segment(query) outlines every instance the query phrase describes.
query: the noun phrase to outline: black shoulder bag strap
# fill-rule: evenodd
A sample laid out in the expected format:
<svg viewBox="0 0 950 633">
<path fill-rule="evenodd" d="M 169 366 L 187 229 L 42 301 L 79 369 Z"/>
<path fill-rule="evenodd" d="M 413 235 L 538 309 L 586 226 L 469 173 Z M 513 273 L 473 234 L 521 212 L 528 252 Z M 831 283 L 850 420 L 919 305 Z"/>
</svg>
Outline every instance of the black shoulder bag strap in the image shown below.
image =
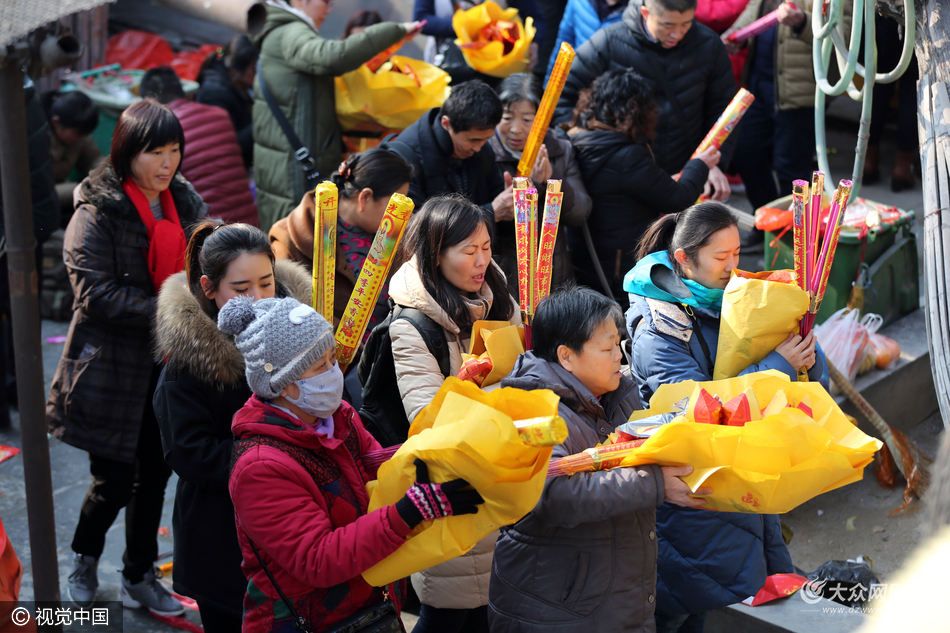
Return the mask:
<svg viewBox="0 0 950 633">
<path fill-rule="evenodd" d="M 448 347 L 443 328 L 422 312 L 414 308 L 395 306 L 392 320 L 403 319 L 411 323 L 422 337 L 430 353 L 436 358 L 442 375 L 446 378 L 451 376 L 450 359 Z"/>
<path fill-rule="evenodd" d="M 710 372 L 714 372 L 714 366 L 712 361 L 709 347 L 701 331 L 700 323 L 698 318 L 690 307 L 685 304 L 681 304 L 684 311 L 693 325 L 693 331 L 695 334 L 702 350 Z"/>
<path fill-rule="evenodd" d="M 261 91 L 276 121 L 282 130 L 293 150 L 295 159 L 304 171 L 305 177 L 310 189 L 314 188 L 320 175 L 316 168 L 315 160 L 308 149 L 302 142 L 295 132 L 278 104 L 263 75 L 260 58 L 258 59 L 256 71 Z"/>
<path fill-rule="evenodd" d="M 281 599 L 289 610 L 298 629 L 305 633 L 312 633 L 311 627 L 308 621 L 298 614 L 294 608 L 292 603 L 286 596 L 267 567 L 259 553 L 255 545 L 245 531 L 245 536 L 260 564 L 272 585 L 276 590 Z"/>
</svg>

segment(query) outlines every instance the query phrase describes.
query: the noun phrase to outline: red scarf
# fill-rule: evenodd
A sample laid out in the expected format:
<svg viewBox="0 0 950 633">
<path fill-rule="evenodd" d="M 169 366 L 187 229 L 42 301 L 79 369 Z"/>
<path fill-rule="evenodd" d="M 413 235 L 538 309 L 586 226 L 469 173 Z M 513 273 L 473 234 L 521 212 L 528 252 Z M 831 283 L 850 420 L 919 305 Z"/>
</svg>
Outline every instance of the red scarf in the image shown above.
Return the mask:
<svg viewBox="0 0 950 633">
<path fill-rule="evenodd" d="M 149 244 L 147 255 L 150 275 L 156 295 L 166 278 L 184 269 L 184 259 L 187 243 L 170 190 L 166 189 L 160 193 L 160 197 L 163 219 L 157 221 L 151 210 L 149 202 L 138 186 L 127 176 L 121 185 L 135 207 L 143 223 L 147 229 Z"/>
</svg>

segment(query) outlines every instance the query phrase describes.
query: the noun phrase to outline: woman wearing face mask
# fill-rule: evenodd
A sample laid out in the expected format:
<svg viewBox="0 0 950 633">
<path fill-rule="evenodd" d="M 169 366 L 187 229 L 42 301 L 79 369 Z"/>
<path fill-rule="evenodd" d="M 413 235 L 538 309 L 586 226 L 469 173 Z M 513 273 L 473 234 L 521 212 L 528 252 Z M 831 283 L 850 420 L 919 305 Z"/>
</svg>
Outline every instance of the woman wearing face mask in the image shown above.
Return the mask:
<svg viewBox="0 0 950 633">
<path fill-rule="evenodd" d="M 333 0 L 267 0 L 267 19 L 262 31 L 251 38 L 260 53 L 260 71 L 255 80 L 253 118 L 254 158 L 260 226 L 265 231 L 290 212 L 307 191 L 313 189 L 318 181 L 308 183 L 301 165 L 294 157 L 297 147 L 292 147 L 261 89 L 265 83 L 299 140 L 307 149 L 321 180 L 326 179 L 336 168 L 344 152 L 342 133 L 336 118 L 334 78 L 358 68 L 378 54 L 401 40 L 411 41 L 421 28 L 420 22 L 399 24 L 388 22 L 373 25 L 343 40 L 324 39 L 319 32 L 333 5 Z"/>
<path fill-rule="evenodd" d="M 329 179 L 337 186 L 339 202 L 338 206 L 334 317 L 340 319 L 363 266 L 390 199 L 393 193 L 407 194 L 409 189 L 410 167 L 399 155 L 386 149 L 374 148 L 362 153 L 351 155 Z M 299 262 L 312 271 L 314 247 L 314 217 L 315 201 L 313 191 L 308 191 L 299 204 L 289 216 L 277 222 L 268 233 L 276 258 Z M 367 333 L 388 315 L 387 288 L 385 284 L 368 325 Z"/>
<path fill-rule="evenodd" d="M 253 301 L 249 296 L 230 300 L 218 314 L 219 330 L 232 335 L 245 361 L 245 376 L 254 394 L 234 416 L 232 429 L 235 439 L 229 483 L 247 582 L 243 627 L 245 633 L 274 633 L 299 629 L 317 632 L 331 630 L 379 605 L 386 596 L 400 602 L 399 582 L 384 588 L 371 587 L 360 574 L 396 550 L 419 523 L 457 514 L 475 513 L 483 499 L 462 480 L 430 485 L 426 464 L 417 459 L 417 481 L 396 504 L 367 513 L 369 499 L 365 484 L 376 476 L 364 467 L 361 455 L 381 448 L 364 428 L 357 413 L 342 400 L 343 376 L 336 361 L 332 326 L 313 309 L 290 298 Z M 307 622 L 301 626 L 290 619 L 299 617 Z M 426 503 L 435 497 L 442 501 L 438 504 Z M 345 630 L 365 630 L 356 626 Z"/>
<path fill-rule="evenodd" d="M 166 361 L 152 399 L 167 463 L 178 476 L 173 522 L 175 574 L 174 590 L 197 601 L 206 633 L 240 632 L 246 580 L 241 570 L 241 554 L 234 525 L 234 510 L 227 487 L 233 438 L 231 431 L 232 416 L 252 396 L 244 375 L 244 361 L 232 338 L 217 329 L 217 312 L 234 296 L 249 296 L 255 300 L 288 296 L 310 302 L 311 278 L 301 266 L 287 261 L 275 261 L 266 234 L 247 224 L 226 225 L 219 220 L 199 224 L 189 241 L 184 272 L 171 276 L 159 294 L 156 321 L 156 356 Z"/>
<path fill-rule="evenodd" d="M 390 297 L 398 305 L 417 309 L 442 328 L 449 351 L 450 375 L 456 376 L 462 364 L 461 354 L 468 351 L 473 322 L 482 319 L 509 321 L 513 324 L 520 324 L 520 312 L 508 293 L 504 275 L 492 260 L 494 219 L 468 199 L 452 195 L 429 199 L 413 219 L 401 244 L 396 260 L 404 262 L 390 281 Z M 422 606 L 415 633 L 470 631 L 487 631 L 488 586 L 496 532 L 484 539 L 465 555 L 414 575 L 412 581 Z M 410 421 L 432 400 L 446 378 L 415 326 L 407 320 L 394 320 L 389 328 L 398 387 L 407 416 Z"/>
<path fill-rule="evenodd" d="M 631 294 L 627 322 L 632 341 L 631 369 L 640 388 L 641 401 L 647 402 L 660 385 L 688 380 L 710 381 L 715 366 L 723 292 L 738 261 L 740 242 L 735 218 L 722 203 L 704 202 L 678 213 L 663 216 L 651 225 L 640 244 L 637 264 L 625 277 L 624 288 Z M 696 511 L 664 504 L 656 511 L 659 541 L 656 622 L 659 633 L 701 631 L 707 612 L 743 600 L 763 587 L 767 575 L 793 571 L 778 516 Z M 746 369 L 739 375 L 770 369 L 780 370 L 796 381 L 799 367 L 807 367 L 809 379 L 827 385 L 826 365 L 812 333 L 804 339 L 793 333 L 761 362 Z"/>
<path fill-rule="evenodd" d="M 547 179 L 562 180 L 561 190 L 564 194 L 562 202 L 560 220 L 552 263 L 552 290 L 573 279 L 573 268 L 564 230 L 566 226 L 580 226 L 591 212 L 592 202 L 583 181 L 574 150 L 569 141 L 559 139 L 550 128 L 546 133 L 532 173 L 532 180 L 539 193 L 539 221 L 543 210 Z M 534 74 L 521 73 L 511 75 L 501 82 L 499 96 L 503 106 L 502 120 L 496 127 L 496 134 L 489 139 L 499 168 L 513 177 L 517 174 L 517 168 L 540 103 L 542 92 L 540 81 Z M 518 296 L 517 279 L 517 261 L 514 222 L 501 223 L 493 250 L 493 255 L 508 279 L 509 289 L 513 296 Z"/>
<path fill-rule="evenodd" d="M 152 101 L 142 101 L 127 108 L 119 119 L 112 140 L 110 156 L 79 186 L 76 210 L 64 235 L 64 258 L 75 296 L 75 308 L 63 354 L 53 380 L 47 410 L 50 432 L 62 441 L 89 452 L 93 481 L 85 497 L 72 544 L 75 559 L 68 583 L 69 598 L 83 607 L 93 603 L 98 585 L 97 569 L 107 533 L 124 506 L 126 547 L 120 599 L 125 607 L 145 607 L 163 614 L 181 614 L 183 606 L 158 583 L 153 564 L 158 556 L 157 533 L 161 516 L 165 487 L 171 471 L 163 459 L 160 436 L 151 401 L 161 367 L 153 361 L 152 338 L 158 291 L 167 278 L 182 269 L 186 248 L 185 228 L 206 215 L 206 205 L 178 171 L 185 145 L 182 127 L 169 109 Z"/>
</svg>

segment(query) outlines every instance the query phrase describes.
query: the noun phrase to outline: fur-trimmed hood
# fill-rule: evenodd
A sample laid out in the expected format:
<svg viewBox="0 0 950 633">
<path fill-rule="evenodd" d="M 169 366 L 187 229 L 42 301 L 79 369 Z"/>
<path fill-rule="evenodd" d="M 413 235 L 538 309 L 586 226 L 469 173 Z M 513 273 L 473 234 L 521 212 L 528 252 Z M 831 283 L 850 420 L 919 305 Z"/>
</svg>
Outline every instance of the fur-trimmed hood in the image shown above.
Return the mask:
<svg viewBox="0 0 950 633">
<path fill-rule="evenodd" d="M 239 384 L 244 381 L 244 362 L 242 354 L 237 350 L 232 338 L 219 330 L 215 319 L 206 314 L 188 287 L 184 271 L 170 277 L 163 285 L 158 298 L 156 318 L 156 357 L 175 368 L 184 368 L 200 380 L 220 387 Z M 274 267 L 277 284 L 277 297 L 290 296 L 307 305 L 311 302 L 311 279 L 304 266 L 287 260 L 277 260 Z"/>
<path fill-rule="evenodd" d="M 147 230 L 133 204 L 125 192 L 112 167 L 111 161 L 107 157 L 80 185 L 76 197 L 76 206 L 88 204 L 117 224 L 135 232 L 147 234 Z M 206 215 L 205 203 L 193 187 L 179 172 L 173 178 L 170 189 L 181 224 L 186 233 L 186 237 L 190 236 L 189 226 Z"/>
</svg>

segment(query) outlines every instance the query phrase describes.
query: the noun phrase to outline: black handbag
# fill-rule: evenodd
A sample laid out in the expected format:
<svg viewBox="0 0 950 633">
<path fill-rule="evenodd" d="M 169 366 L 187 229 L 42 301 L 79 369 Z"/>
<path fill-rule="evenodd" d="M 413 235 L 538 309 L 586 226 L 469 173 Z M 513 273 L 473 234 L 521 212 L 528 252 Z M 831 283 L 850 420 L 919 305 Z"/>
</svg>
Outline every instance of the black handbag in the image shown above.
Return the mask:
<svg viewBox="0 0 950 633">
<path fill-rule="evenodd" d="M 383 588 L 383 600 L 337 623 L 332 627 L 319 632 L 314 629 L 306 619 L 299 615 L 285 595 L 264 562 L 252 540 L 248 536 L 248 541 L 254 553 L 271 583 L 290 612 L 296 628 L 304 633 L 406 633 L 393 601 L 389 597 L 388 588 Z"/>
</svg>

